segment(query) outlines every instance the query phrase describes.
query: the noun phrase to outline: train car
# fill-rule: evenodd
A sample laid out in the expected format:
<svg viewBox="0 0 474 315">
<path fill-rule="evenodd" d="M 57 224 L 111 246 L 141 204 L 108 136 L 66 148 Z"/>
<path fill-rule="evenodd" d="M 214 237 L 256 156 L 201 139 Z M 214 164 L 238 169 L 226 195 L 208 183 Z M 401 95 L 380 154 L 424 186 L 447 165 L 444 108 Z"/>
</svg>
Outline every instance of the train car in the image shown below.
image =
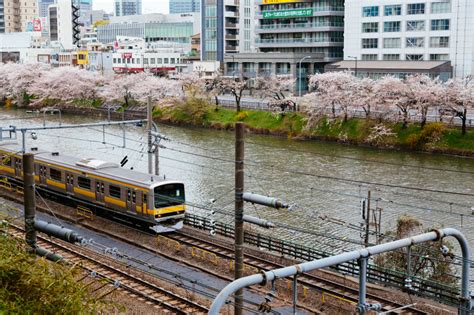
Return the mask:
<svg viewBox="0 0 474 315">
<path fill-rule="evenodd" d="M 33 148 L 27 151 L 35 155 L 35 182 L 38 187 L 50 192 L 95 206 L 111 215 L 115 214 L 132 222 L 146 226 L 159 233 L 171 231 L 182 228 L 185 214 L 185 190 L 183 182 L 167 180 L 161 177 L 122 168 L 116 164 L 93 158 L 82 159 L 75 157 L 62 155 L 57 152 L 44 152 Z M 22 162 L 22 156 L 16 143 L 0 143 L 0 176 L 18 181 L 23 181 Z"/>
</svg>

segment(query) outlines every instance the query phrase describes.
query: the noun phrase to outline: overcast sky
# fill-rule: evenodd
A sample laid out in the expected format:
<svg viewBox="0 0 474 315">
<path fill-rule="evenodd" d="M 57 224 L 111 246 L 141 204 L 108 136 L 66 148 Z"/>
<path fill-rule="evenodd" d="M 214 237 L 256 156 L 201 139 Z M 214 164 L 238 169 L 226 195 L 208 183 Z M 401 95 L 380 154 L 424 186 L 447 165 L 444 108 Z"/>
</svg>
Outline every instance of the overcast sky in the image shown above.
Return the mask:
<svg viewBox="0 0 474 315">
<path fill-rule="evenodd" d="M 169 0 L 142 0 L 143 13 L 169 13 Z M 113 12 L 113 6 L 114 0 L 93 0 L 93 10 L 104 10 L 107 12 Z"/>
</svg>

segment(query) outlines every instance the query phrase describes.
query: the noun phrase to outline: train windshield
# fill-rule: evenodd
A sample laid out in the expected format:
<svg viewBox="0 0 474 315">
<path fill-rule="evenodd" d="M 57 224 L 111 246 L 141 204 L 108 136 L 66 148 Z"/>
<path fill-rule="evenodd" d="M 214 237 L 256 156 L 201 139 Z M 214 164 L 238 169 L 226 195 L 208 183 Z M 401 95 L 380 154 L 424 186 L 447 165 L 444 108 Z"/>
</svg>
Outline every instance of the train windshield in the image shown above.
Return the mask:
<svg viewBox="0 0 474 315">
<path fill-rule="evenodd" d="M 154 190 L 155 204 L 155 208 L 161 208 L 166 207 L 183 204 L 185 203 L 185 193 L 183 184 L 167 184 L 157 187 L 156 186 Z"/>
</svg>

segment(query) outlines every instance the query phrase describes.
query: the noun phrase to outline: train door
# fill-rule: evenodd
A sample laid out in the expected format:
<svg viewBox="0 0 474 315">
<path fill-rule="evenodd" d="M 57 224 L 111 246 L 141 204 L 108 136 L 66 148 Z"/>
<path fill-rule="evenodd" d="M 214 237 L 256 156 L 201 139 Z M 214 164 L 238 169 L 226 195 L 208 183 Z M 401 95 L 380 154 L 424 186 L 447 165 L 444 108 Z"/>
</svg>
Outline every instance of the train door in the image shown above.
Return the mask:
<svg viewBox="0 0 474 315">
<path fill-rule="evenodd" d="M 130 188 L 126 188 L 126 197 L 127 211 L 137 212 L 136 211 L 136 192 L 135 190 Z"/>
<path fill-rule="evenodd" d="M 69 193 L 73 193 L 74 185 L 74 175 L 68 172 L 66 172 L 66 191 Z"/>
<path fill-rule="evenodd" d="M 22 177 L 22 159 L 18 158 L 15 158 L 15 176 L 18 177 Z"/>
<path fill-rule="evenodd" d="M 100 202 L 104 202 L 105 188 L 104 182 L 97 180 L 96 183 L 96 200 Z"/>
<path fill-rule="evenodd" d="M 46 175 L 47 171 L 46 166 L 39 164 L 39 174 L 40 184 L 46 184 Z"/>
</svg>

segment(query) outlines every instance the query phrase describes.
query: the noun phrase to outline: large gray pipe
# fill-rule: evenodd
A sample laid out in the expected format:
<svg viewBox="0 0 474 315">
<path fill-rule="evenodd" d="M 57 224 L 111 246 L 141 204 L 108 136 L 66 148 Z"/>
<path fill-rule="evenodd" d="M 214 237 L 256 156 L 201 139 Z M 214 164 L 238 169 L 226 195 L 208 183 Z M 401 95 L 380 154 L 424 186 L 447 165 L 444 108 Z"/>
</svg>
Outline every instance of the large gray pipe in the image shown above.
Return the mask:
<svg viewBox="0 0 474 315">
<path fill-rule="evenodd" d="M 469 290 L 469 276 L 471 251 L 467 241 L 463 234 L 457 230 L 452 228 L 447 228 L 438 230 L 399 240 L 345 253 L 321 259 L 303 263 L 241 278 L 234 281 L 226 286 L 217 296 L 211 306 L 209 314 L 214 315 L 218 315 L 227 298 L 236 291 L 252 285 L 259 284 L 265 285 L 268 282 L 280 278 L 284 278 L 310 271 L 344 263 L 350 261 L 359 259 L 398 249 L 412 245 L 430 241 L 435 241 L 448 236 L 452 236 L 456 238 L 461 247 L 463 260 L 462 265 L 461 302 L 459 310 L 459 314 L 464 315 L 469 315 L 472 305 Z"/>
<path fill-rule="evenodd" d="M 74 231 L 45 221 L 37 220 L 34 225 L 36 230 L 45 233 L 45 234 L 54 236 L 71 243 L 81 242 L 84 238 L 78 234 Z"/>
<path fill-rule="evenodd" d="M 276 198 L 245 192 L 247 193 L 243 193 L 243 200 L 248 202 L 262 205 L 275 208 L 277 209 L 282 208 L 288 208 L 289 206 L 290 205 L 284 203 Z"/>
</svg>

